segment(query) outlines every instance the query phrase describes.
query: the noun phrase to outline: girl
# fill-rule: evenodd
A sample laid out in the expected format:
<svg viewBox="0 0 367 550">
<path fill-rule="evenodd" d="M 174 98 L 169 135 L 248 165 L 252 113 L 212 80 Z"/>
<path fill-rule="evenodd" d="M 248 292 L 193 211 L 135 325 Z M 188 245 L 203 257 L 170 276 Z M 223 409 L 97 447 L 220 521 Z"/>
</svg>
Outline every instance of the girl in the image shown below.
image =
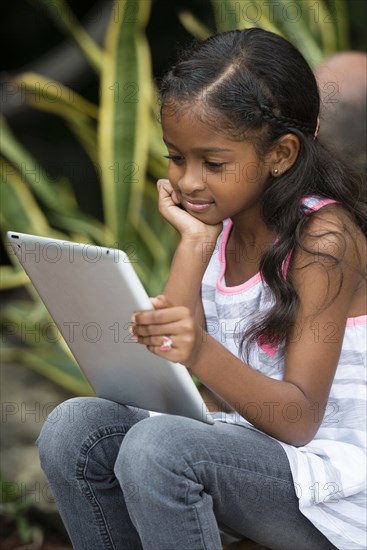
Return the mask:
<svg viewBox="0 0 367 550">
<path fill-rule="evenodd" d="M 163 296 L 153 299 L 154 311 L 135 312 L 132 325 L 137 341 L 155 354 L 180 363 L 223 400 L 233 413 L 217 413 L 214 427 L 188 418 L 167 415 L 149 416 L 148 411 L 134 410 L 99 399 L 78 399 L 65 402 L 46 422 L 39 440 L 41 460 L 75 549 L 220 550 L 220 528 L 277 550 L 365 549 L 364 512 L 365 493 L 364 434 L 366 395 L 363 388 L 366 363 L 366 207 L 359 184 L 317 141 L 319 97 L 314 75 L 299 52 L 283 38 L 259 29 L 228 32 L 211 38 L 190 51 L 168 74 L 161 85 L 163 137 L 169 151 L 168 179 L 158 181 L 160 212 L 182 235 Z"/>
</svg>

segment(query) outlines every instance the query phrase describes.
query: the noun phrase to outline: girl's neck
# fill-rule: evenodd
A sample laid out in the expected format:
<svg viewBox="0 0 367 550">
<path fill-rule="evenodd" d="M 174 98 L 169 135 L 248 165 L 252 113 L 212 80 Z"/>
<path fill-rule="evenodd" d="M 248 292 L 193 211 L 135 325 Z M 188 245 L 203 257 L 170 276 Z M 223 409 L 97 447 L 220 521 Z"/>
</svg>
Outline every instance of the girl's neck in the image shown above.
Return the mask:
<svg viewBox="0 0 367 550">
<path fill-rule="evenodd" d="M 259 216 L 256 218 L 256 224 L 251 224 L 248 215 L 245 221 L 241 223 L 238 217 L 232 217 L 233 224 L 228 239 L 225 252 L 226 256 L 226 263 L 225 280 L 228 287 L 240 285 L 248 281 L 258 273 L 262 255 L 272 246 L 276 238 L 275 234 L 268 229 Z"/>
<path fill-rule="evenodd" d="M 249 245 L 260 247 L 264 246 L 266 244 L 272 244 L 276 238 L 275 232 L 269 229 L 262 219 L 260 211 L 257 208 L 256 210 L 248 211 L 235 215 L 231 219 L 233 225 L 231 230 L 230 239 L 233 244 L 245 247 Z"/>
</svg>

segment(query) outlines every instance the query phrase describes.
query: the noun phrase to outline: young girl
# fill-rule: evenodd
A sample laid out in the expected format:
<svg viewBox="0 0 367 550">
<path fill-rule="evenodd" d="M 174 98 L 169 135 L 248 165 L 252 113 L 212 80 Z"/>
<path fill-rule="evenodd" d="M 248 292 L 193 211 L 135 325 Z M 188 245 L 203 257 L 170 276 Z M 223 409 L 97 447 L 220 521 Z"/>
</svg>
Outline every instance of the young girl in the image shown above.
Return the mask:
<svg viewBox="0 0 367 550">
<path fill-rule="evenodd" d="M 363 388 L 366 364 L 366 207 L 359 184 L 318 142 L 319 94 L 313 73 L 299 52 L 283 38 L 259 29 L 228 32 L 211 38 L 190 51 L 168 74 L 161 85 L 163 138 L 169 153 L 168 179 L 158 181 L 160 212 L 182 235 L 163 295 L 153 299 L 154 311 L 134 312 L 132 325 L 137 341 L 156 355 L 181 363 L 234 412 L 217 414 L 214 427 L 188 418 L 166 415 L 157 416 L 100 399 L 75 399 L 62 404 L 47 420 L 39 440 L 41 460 L 75 549 L 214 550 L 221 549 L 220 529 L 277 550 L 365 549 L 365 430 L 366 394 Z"/>
</svg>

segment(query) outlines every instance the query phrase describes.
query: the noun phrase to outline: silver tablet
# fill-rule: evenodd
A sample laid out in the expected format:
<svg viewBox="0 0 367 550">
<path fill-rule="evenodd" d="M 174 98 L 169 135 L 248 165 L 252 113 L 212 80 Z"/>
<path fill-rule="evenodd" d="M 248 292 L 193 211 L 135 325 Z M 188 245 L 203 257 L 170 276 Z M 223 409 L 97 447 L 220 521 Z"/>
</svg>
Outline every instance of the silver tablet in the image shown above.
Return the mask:
<svg viewBox="0 0 367 550">
<path fill-rule="evenodd" d="M 213 419 L 189 373 L 183 365 L 162 359 L 152 354 L 143 346 L 132 341 L 129 330 L 132 311 L 152 309 L 151 303 L 133 267 L 133 256 L 119 250 L 59 240 L 8 231 L 7 236 L 13 250 L 40 296 L 78 363 L 94 390 L 97 396 L 121 403 L 153 411 L 190 417 L 211 424 Z"/>
</svg>

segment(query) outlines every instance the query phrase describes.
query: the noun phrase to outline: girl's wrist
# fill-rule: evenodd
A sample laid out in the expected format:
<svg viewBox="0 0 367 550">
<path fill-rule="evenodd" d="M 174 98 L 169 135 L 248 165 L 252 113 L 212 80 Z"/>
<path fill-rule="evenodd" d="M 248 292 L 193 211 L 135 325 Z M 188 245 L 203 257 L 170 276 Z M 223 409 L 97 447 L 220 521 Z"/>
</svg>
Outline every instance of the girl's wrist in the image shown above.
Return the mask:
<svg viewBox="0 0 367 550">
<path fill-rule="evenodd" d="M 210 249 L 214 251 L 217 241 L 218 235 L 214 236 L 209 234 L 205 234 L 199 233 L 201 234 L 185 235 L 181 235 L 180 245 L 189 247 L 196 251 L 204 249 Z"/>
<path fill-rule="evenodd" d="M 182 238 L 176 250 L 175 257 L 179 256 L 185 259 L 185 264 L 188 260 L 191 267 L 198 263 L 207 265 L 214 252 L 216 248 L 216 240 L 209 240 L 211 239 L 203 240 L 195 238 Z"/>
<path fill-rule="evenodd" d="M 205 345 L 208 339 L 208 335 L 206 331 L 201 327 L 197 327 L 195 342 L 191 355 L 185 365 L 191 375 L 195 375 L 200 379 L 200 366 L 205 358 Z"/>
</svg>

